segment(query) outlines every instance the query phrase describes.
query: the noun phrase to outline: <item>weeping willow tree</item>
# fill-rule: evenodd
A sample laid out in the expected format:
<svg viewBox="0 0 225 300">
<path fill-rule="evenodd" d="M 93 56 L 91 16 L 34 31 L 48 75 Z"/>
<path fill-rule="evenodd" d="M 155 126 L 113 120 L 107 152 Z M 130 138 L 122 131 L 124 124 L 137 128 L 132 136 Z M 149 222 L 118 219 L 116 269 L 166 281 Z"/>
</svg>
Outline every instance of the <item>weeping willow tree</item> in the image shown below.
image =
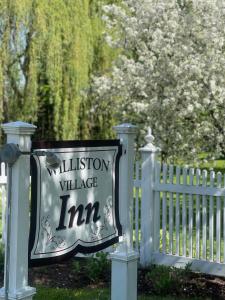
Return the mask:
<svg viewBox="0 0 225 300">
<path fill-rule="evenodd" d="M 101 19 L 101 6 L 106 3 L 115 2 L 108 0 L 0 0 L 0 122 L 6 122 L 18 119 L 33 123 L 38 125 L 37 136 L 41 138 L 56 139 L 71 139 L 79 137 L 88 137 L 93 131 L 97 132 L 102 120 L 90 120 L 86 112 L 91 99 L 83 100 L 81 91 L 87 89 L 91 74 L 98 72 L 104 72 L 109 66 L 115 55 L 106 45 L 102 35 L 104 28 Z M 94 122 L 98 125 L 89 124 Z"/>
</svg>

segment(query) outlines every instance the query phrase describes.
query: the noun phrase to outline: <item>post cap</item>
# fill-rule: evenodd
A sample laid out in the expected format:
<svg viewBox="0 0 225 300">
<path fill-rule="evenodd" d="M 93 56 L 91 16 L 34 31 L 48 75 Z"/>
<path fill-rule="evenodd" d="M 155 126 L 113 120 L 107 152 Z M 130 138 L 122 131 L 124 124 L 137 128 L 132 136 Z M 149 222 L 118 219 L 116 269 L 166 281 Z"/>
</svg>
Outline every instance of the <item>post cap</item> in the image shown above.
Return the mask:
<svg viewBox="0 0 225 300">
<path fill-rule="evenodd" d="M 140 151 L 145 152 L 149 152 L 153 153 L 156 152 L 160 152 L 161 150 L 160 148 L 155 146 L 153 143 L 155 138 L 154 137 L 152 134 L 152 130 L 149 126 L 148 128 L 148 132 L 146 136 L 145 135 L 145 140 L 147 143 L 144 147 L 140 148 Z"/>
<path fill-rule="evenodd" d="M 125 124 L 121 124 L 113 127 L 114 130 L 119 134 L 136 134 L 137 132 L 137 126 L 133 125 L 129 123 L 123 123 Z"/>
<path fill-rule="evenodd" d="M 13 122 L 2 124 L 3 131 L 7 134 L 24 135 L 30 135 L 34 133 L 37 127 L 35 125 L 27 123 L 20 121 L 15 121 L 17 122 Z"/>
</svg>

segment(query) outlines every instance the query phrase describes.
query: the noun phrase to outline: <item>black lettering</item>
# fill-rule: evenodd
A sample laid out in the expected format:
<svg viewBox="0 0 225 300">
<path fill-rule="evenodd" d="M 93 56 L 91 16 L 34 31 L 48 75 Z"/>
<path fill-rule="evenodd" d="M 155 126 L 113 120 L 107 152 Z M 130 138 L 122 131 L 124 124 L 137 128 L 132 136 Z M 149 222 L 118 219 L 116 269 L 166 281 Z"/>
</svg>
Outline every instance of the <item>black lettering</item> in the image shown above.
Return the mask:
<svg viewBox="0 0 225 300">
<path fill-rule="evenodd" d="M 72 190 L 72 180 L 69 180 L 69 190 Z"/>
<path fill-rule="evenodd" d="M 90 162 L 93 161 L 93 158 L 86 158 L 86 159 L 88 162 L 88 171 L 90 168 Z"/>
<path fill-rule="evenodd" d="M 91 188 L 93 185 L 93 178 L 87 178 L 86 182 L 86 186 L 87 188 Z"/>
<path fill-rule="evenodd" d="M 77 210 L 75 206 L 72 206 L 68 211 L 69 214 L 70 212 L 70 215 L 69 228 L 73 227 L 74 219 L 77 212 L 78 212 L 77 225 L 78 226 L 82 225 L 85 221 L 86 220 L 82 219 L 83 213 L 83 205 L 79 205 L 77 208 Z"/>
<path fill-rule="evenodd" d="M 81 180 L 80 188 L 86 188 L 86 186 L 84 180 Z"/>
<path fill-rule="evenodd" d="M 90 218 L 92 214 L 93 210 L 94 210 L 93 222 L 97 222 L 101 217 L 102 216 L 98 216 L 99 210 L 99 202 L 95 202 L 93 206 L 92 203 L 89 203 L 85 208 L 86 212 L 87 210 L 86 222 L 84 223 L 88 224 L 90 222 Z"/>
<path fill-rule="evenodd" d="M 69 189 L 69 181 L 66 181 L 67 187 L 67 192 Z"/>
<path fill-rule="evenodd" d="M 65 181 L 61 182 L 63 181 L 60 181 L 60 186 L 63 192 L 65 185 Z"/>
<path fill-rule="evenodd" d="M 85 158 L 83 157 L 81 158 L 80 159 L 80 170 L 84 170 L 85 168 L 85 161 L 84 163 Z"/>
<path fill-rule="evenodd" d="M 67 172 L 69 170 L 66 170 L 66 164 L 64 159 L 63 162 L 63 172 Z"/>
<path fill-rule="evenodd" d="M 70 162 L 70 167 L 69 171 L 73 171 L 77 169 L 75 168 L 77 167 L 73 166 L 73 160 L 71 157 Z"/>
<path fill-rule="evenodd" d="M 102 161 L 103 163 L 101 171 L 102 170 L 103 172 L 103 164 L 104 166 L 105 168 L 107 172 L 109 167 L 110 161 L 107 161 L 107 165 L 104 159 Z"/>
<path fill-rule="evenodd" d="M 68 199 L 70 198 L 70 195 L 63 195 L 65 196 L 60 196 L 60 198 L 62 201 L 61 211 L 60 216 L 59 225 L 56 229 L 57 231 L 66 229 L 66 226 L 64 225 L 65 219 L 66 210 L 67 206 Z"/>
<path fill-rule="evenodd" d="M 100 159 L 96 158 L 95 158 L 93 162 L 93 166 L 95 170 L 99 170 L 101 167 L 101 163 Z M 98 162 L 96 167 L 96 160 Z"/>
<path fill-rule="evenodd" d="M 47 168 L 47 170 L 50 176 L 52 176 L 53 172 L 56 176 L 56 170 L 52 169 L 54 170 L 51 170 Z"/>
<path fill-rule="evenodd" d="M 97 177 L 93 177 L 93 187 L 97 187 L 98 186 L 97 183 Z"/>
<path fill-rule="evenodd" d="M 81 189 L 81 187 L 78 187 L 78 181 L 79 180 L 75 179 L 75 185 L 74 189 L 77 190 L 77 189 Z"/>
</svg>

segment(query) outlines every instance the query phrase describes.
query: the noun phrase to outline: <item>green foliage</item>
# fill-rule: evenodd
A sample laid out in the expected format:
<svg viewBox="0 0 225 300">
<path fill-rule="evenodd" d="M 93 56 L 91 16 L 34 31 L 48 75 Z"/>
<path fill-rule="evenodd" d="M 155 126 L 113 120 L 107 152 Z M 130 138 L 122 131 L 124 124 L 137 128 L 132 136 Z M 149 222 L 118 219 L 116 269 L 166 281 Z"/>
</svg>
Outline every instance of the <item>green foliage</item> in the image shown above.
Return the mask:
<svg viewBox="0 0 225 300">
<path fill-rule="evenodd" d="M 57 0 L 51 1 L 39 0 L 18 0 L 12 1 L 2 0 L 0 4 L 0 112 L 0 123 L 18 119 L 34 123 L 39 126 L 35 137 L 50 139 L 73 139 L 78 137 L 87 138 L 93 132 L 89 117 L 85 112 L 90 103 L 91 99 L 82 97 L 81 91 L 88 88 L 91 73 L 104 72 L 110 65 L 115 56 L 114 51 L 107 46 L 103 37 L 104 26 L 101 17 L 101 6 L 115 1 L 104 0 L 100 1 L 96 0 Z"/>
<path fill-rule="evenodd" d="M 96 282 L 102 279 L 103 279 L 107 278 L 109 273 L 110 273 L 110 262 L 107 258 L 107 254 L 102 252 L 97 252 L 99 253 L 96 253 L 95 257 L 89 259 L 89 260 L 86 266 L 86 271 L 89 277 L 92 282 Z"/>
<path fill-rule="evenodd" d="M 84 97 L 82 98 L 82 102 L 80 106 L 79 123 L 79 138 L 85 138 L 90 137 L 93 139 L 100 139 L 111 138 L 113 137 L 111 129 L 115 122 L 113 111 L 108 112 L 107 106 L 104 101 L 97 106 L 95 106 L 95 99 L 93 98 L 92 91 L 90 90 L 88 85 L 84 91 Z M 102 15 L 102 6 L 105 4 L 120 3 L 122 0 L 112 0 L 96 1 L 92 0 L 90 3 L 90 11 L 92 34 L 92 42 L 93 44 L 91 65 L 89 74 L 94 75 L 106 74 L 111 67 L 112 63 L 118 55 L 119 51 L 111 48 L 105 41 L 104 34 L 105 26 L 100 18 Z M 89 83 L 92 78 L 90 76 L 88 84 Z"/>
<path fill-rule="evenodd" d="M 155 294 L 161 295 L 174 294 L 178 294 L 180 291 L 182 294 L 182 289 L 183 283 L 189 279 L 191 275 L 190 264 L 187 264 L 185 268 L 183 269 L 179 269 L 162 265 L 157 265 L 151 266 L 150 270 L 148 271 L 146 275 L 146 279 L 151 281 L 152 283 Z"/>
<path fill-rule="evenodd" d="M 81 270 L 80 261 L 76 260 L 72 261 L 72 272 L 77 274 L 81 272 Z"/>
<path fill-rule="evenodd" d="M 3 272 L 4 268 L 4 246 L 1 242 L 0 247 L 0 272 Z"/>
<path fill-rule="evenodd" d="M 107 257 L 107 254 L 102 252 L 98 252 L 93 256 L 84 260 L 77 260 L 73 261 L 72 266 L 72 272 L 76 273 L 81 275 L 82 274 L 92 283 L 96 283 L 102 280 L 105 281 L 109 280 L 110 268 L 110 262 Z"/>
</svg>

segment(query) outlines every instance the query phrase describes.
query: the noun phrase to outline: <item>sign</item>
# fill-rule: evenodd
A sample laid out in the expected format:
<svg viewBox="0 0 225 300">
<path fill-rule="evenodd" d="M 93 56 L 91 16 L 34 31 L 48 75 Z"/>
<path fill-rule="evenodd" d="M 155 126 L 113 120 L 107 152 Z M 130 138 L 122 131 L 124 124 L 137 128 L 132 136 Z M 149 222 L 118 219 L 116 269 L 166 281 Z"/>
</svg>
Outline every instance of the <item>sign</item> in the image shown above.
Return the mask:
<svg viewBox="0 0 225 300">
<path fill-rule="evenodd" d="M 38 265 L 52 263 L 71 257 L 78 253 L 89 253 L 101 250 L 117 242 L 122 230 L 119 220 L 119 201 L 118 197 L 119 173 L 119 160 L 121 153 L 121 146 L 119 140 L 108 140 L 104 141 L 74 141 L 52 142 L 34 142 L 32 146 L 32 151 L 50 151 L 55 153 L 62 160 L 59 168 L 54 170 L 47 168 L 46 163 L 45 156 L 41 156 L 33 155 L 31 160 L 32 180 L 32 198 L 31 221 L 29 248 L 29 253 L 30 265 Z"/>
</svg>

